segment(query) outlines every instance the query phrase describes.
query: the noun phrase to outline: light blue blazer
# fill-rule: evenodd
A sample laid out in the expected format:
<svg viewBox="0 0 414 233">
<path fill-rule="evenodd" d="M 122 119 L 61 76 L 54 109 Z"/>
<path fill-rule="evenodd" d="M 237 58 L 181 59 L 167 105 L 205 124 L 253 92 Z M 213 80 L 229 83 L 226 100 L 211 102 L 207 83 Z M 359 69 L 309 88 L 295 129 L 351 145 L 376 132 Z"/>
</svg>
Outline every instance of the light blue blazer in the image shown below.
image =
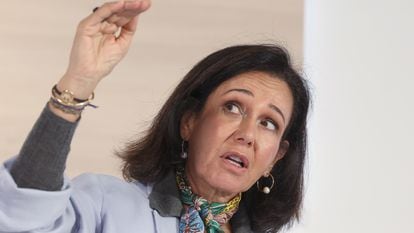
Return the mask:
<svg viewBox="0 0 414 233">
<path fill-rule="evenodd" d="M 178 217 L 172 216 L 161 216 L 157 210 L 150 207 L 150 194 L 152 190 L 152 186 L 145 186 L 137 182 L 129 183 L 114 177 L 105 175 L 85 174 L 80 176 L 69 182 L 67 178 L 61 191 L 54 192 L 31 189 L 18 188 L 8 170 L 11 164 L 10 160 L 0 167 L 0 233 L 25 232 L 42 232 L 65 233 L 73 232 L 82 233 L 91 233 L 95 232 L 112 233 L 150 232 L 165 233 L 178 232 Z M 170 195 L 166 195 L 166 198 L 175 198 Z"/>
</svg>

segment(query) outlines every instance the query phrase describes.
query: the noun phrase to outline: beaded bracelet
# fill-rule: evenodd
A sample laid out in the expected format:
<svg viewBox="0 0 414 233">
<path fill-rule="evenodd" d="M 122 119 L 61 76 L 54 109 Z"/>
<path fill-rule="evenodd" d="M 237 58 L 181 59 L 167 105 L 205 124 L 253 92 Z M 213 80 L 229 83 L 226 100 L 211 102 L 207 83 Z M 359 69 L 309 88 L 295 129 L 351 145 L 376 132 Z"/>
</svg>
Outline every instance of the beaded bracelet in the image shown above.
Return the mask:
<svg viewBox="0 0 414 233">
<path fill-rule="evenodd" d="M 64 112 L 67 113 L 75 115 L 80 115 L 83 110 L 83 108 L 81 109 L 74 108 L 69 106 L 66 106 L 56 101 L 55 99 L 51 98 L 50 99 L 49 103 L 51 103 L 51 105 Z"/>
<path fill-rule="evenodd" d="M 80 99 L 74 97 L 74 93 L 68 90 L 60 91 L 57 89 L 57 85 L 55 85 L 52 89 L 52 94 L 50 99 L 50 103 L 55 107 L 61 110 L 66 113 L 73 114 L 77 115 L 81 113 L 85 107 L 90 106 L 94 108 L 95 108 L 99 107 L 90 103 L 94 98 L 94 93 L 92 93 L 90 97 L 86 100 Z"/>
</svg>

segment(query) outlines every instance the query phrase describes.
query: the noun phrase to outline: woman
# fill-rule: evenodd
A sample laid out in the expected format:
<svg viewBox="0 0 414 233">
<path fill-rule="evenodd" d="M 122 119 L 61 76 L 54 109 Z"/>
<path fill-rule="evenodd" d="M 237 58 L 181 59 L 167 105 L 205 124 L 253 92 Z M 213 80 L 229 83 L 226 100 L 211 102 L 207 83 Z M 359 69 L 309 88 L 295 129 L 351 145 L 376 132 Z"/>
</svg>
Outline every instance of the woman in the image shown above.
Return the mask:
<svg viewBox="0 0 414 233">
<path fill-rule="evenodd" d="M 201 61 L 185 76 L 157 115 L 147 133 L 139 140 L 130 144 L 119 154 L 124 160 L 123 172 L 129 183 L 107 176 L 86 174 L 69 181 L 62 178 L 71 139 L 83 109 L 88 106 L 93 98 L 93 91 L 101 79 L 108 74 L 126 53 L 136 28 L 138 15 L 149 8 L 149 2 L 143 1 L 106 3 L 79 24 L 72 51 L 68 70 L 52 91 L 52 96 L 28 137 L 18 157 L 7 162 L 0 170 L 0 232 L 250 232 L 276 232 L 299 216 L 302 197 L 303 169 L 306 147 L 306 119 L 309 102 L 308 90 L 304 81 L 291 67 L 286 52 L 277 46 L 265 45 L 250 45 L 229 47 L 212 54 Z M 117 36 L 118 27 L 122 29 Z"/>
</svg>

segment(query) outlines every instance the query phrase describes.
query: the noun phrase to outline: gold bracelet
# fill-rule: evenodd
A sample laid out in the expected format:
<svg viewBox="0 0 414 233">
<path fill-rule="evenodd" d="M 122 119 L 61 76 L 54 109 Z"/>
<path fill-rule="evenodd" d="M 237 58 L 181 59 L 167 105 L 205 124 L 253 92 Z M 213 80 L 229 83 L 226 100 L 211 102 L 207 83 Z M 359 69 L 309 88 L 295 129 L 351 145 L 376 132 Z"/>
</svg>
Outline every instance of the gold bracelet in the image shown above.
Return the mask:
<svg viewBox="0 0 414 233">
<path fill-rule="evenodd" d="M 54 101 L 62 105 L 71 107 L 73 108 L 82 109 L 89 105 L 90 105 L 90 103 L 94 98 L 94 93 L 91 94 L 91 95 L 88 99 L 84 100 L 78 99 L 74 97 L 74 93 L 68 90 L 59 91 L 56 84 L 52 89 L 52 97 Z"/>
</svg>

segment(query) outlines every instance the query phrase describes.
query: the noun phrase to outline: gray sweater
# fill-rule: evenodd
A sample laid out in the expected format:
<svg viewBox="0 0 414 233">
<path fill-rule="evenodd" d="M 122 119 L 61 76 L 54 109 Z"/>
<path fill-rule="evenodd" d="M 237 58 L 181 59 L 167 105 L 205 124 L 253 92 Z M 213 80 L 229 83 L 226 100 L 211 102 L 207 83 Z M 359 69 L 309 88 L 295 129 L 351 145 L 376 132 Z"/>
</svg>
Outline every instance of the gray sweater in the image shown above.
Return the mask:
<svg viewBox="0 0 414 233">
<path fill-rule="evenodd" d="M 10 172 L 17 185 L 22 188 L 31 188 L 49 191 L 53 191 L 60 190 L 63 184 L 63 177 L 66 161 L 70 148 L 70 144 L 79 120 L 74 123 L 65 120 L 55 115 L 46 105 L 31 131 L 25 141 L 16 160 L 11 168 Z"/>
</svg>

